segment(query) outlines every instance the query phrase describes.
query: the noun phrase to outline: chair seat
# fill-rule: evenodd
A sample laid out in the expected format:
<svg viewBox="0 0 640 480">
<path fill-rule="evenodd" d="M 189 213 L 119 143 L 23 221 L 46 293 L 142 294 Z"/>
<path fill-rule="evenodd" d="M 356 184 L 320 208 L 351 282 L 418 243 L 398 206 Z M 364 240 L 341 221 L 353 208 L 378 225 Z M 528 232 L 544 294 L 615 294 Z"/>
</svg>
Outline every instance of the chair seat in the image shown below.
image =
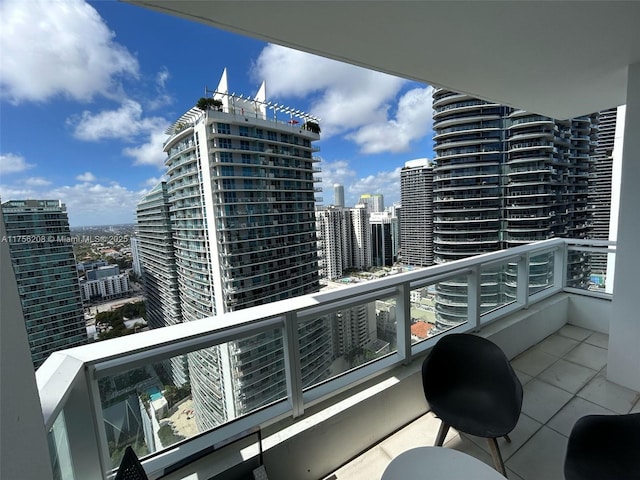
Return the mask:
<svg viewBox="0 0 640 480">
<path fill-rule="evenodd" d="M 452 427 L 461 432 L 488 439 L 496 470 L 506 476 L 506 469 L 499 450 L 497 438 L 508 435 L 516 425 L 521 411 L 523 395 L 522 386 L 503 351 L 494 343 L 484 338 L 469 334 L 448 334 L 439 340 L 425 359 L 422 366 L 422 375 L 424 394 L 431 410 L 443 421 L 435 442 L 435 446 L 442 446 L 448 430 Z"/>
<path fill-rule="evenodd" d="M 429 405 L 436 415 L 443 419 L 455 429 L 475 436 L 487 438 L 495 438 L 504 436 L 513 430 L 518 418 L 518 405 L 496 392 L 481 387 L 473 388 L 467 386 L 441 392 L 429 399 Z"/>
<path fill-rule="evenodd" d="M 604 479 L 627 480 L 640 480 L 640 413 L 623 415 L 590 415 L 580 418 L 574 426 L 570 434 L 566 453 L 564 471 L 566 480 L 599 480 Z"/>
</svg>

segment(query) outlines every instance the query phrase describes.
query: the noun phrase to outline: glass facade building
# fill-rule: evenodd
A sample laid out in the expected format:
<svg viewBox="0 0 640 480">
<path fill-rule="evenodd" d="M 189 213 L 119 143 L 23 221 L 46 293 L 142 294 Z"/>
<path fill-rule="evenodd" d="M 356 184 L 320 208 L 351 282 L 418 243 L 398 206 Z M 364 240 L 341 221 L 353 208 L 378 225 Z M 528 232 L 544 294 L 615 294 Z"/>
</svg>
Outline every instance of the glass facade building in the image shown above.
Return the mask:
<svg viewBox="0 0 640 480">
<path fill-rule="evenodd" d="M 58 200 L 14 200 L 2 203 L 2 214 L 6 225 L 7 237 L 1 241 L 7 241 L 20 296 L 32 360 L 36 370 L 52 352 L 87 343 L 87 334 L 72 242 L 66 206 Z"/>
<path fill-rule="evenodd" d="M 435 264 L 555 237 L 588 238 L 591 225 L 587 201 L 593 154 L 597 138 L 597 116 L 593 115 L 561 121 L 481 100 L 462 94 L 437 88 L 433 96 L 435 144 L 434 191 L 434 250 Z M 481 291 L 480 310 L 486 312 L 515 299 L 517 265 L 510 264 L 480 272 Z M 444 329 L 457 325 L 467 318 L 466 284 L 456 281 L 437 284 L 436 315 L 437 328 Z M 542 289 L 550 284 L 553 273 L 553 257 L 540 255 L 530 267 L 531 288 Z M 583 255 L 571 254 L 569 260 L 570 277 L 573 286 L 584 287 L 589 279 L 589 259 Z"/>
</svg>

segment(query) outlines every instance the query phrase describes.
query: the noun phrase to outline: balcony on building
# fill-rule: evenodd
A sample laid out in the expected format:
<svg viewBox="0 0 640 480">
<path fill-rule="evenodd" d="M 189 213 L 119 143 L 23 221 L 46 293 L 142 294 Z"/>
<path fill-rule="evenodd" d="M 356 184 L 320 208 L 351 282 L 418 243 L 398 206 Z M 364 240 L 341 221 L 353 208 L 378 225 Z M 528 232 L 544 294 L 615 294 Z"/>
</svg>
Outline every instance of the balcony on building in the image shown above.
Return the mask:
<svg viewBox="0 0 640 480">
<path fill-rule="evenodd" d="M 55 353 L 36 374 L 54 466 L 61 478 L 107 478 L 118 463 L 118 442 L 106 426 L 113 420 L 104 383 L 119 385 L 118 393 L 149 390 L 149 380 L 141 379 L 140 372 L 183 354 L 217 345 L 234 344 L 233 355 L 240 357 L 249 349 L 265 348 L 265 361 L 284 363 L 286 375 L 277 379 L 254 374 L 237 378 L 236 385 L 263 384 L 263 397 L 244 399 L 253 411 L 213 429 L 170 440 L 166 446 L 140 456 L 150 478 L 242 478 L 263 462 L 270 479 L 307 478 L 378 479 L 387 463 L 403 449 L 433 444 L 438 425 L 421 393 L 421 361 L 442 335 L 458 332 L 474 332 L 495 341 L 511 359 L 525 390 L 523 414 L 505 454 L 510 479 L 534 479 L 544 464 L 545 474 L 560 474 L 570 424 L 579 413 L 603 412 L 624 413 L 640 410 L 640 394 L 605 380 L 611 294 L 605 287 L 587 283 L 581 289 L 569 286 L 578 274 L 570 265 L 584 265 L 589 258 L 600 257 L 613 263 L 617 249 L 611 242 L 601 241 L 552 239 L 380 279 L 335 291 L 309 295 L 226 314 L 213 323 L 205 319 Z M 396 305 L 391 334 L 378 321 L 376 333 L 392 342 L 359 366 L 305 376 L 300 358 L 321 358 L 332 354 L 332 346 L 323 341 L 298 351 L 299 339 L 314 335 L 315 320 L 355 306 L 379 302 Z M 446 332 L 432 330 L 421 337 L 411 334 L 416 319 L 410 313 L 412 292 L 426 292 L 436 284 Z M 453 431 L 444 446 L 461 450 L 492 464 L 481 440 Z M 510 294 L 502 296 L 495 291 L 501 279 Z M 223 401 L 223 385 L 208 385 Z M 180 415 L 187 407 L 181 407 L 172 415 Z"/>
</svg>

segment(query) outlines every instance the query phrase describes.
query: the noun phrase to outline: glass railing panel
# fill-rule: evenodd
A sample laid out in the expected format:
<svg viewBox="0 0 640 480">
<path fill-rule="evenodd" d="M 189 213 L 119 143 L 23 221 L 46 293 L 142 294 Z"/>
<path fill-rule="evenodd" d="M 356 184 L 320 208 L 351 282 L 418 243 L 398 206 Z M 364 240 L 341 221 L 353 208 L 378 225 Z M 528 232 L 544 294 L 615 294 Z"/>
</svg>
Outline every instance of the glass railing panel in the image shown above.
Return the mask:
<svg viewBox="0 0 640 480">
<path fill-rule="evenodd" d="M 100 378 L 98 382 L 107 446 L 113 469 L 119 465 L 126 447 L 130 445 L 139 457 L 149 455 L 268 405 L 286 398 L 286 385 L 282 329 L 273 329 L 233 341 L 148 364 Z"/>
<path fill-rule="evenodd" d="M 613 290 L 612 285 L 608 285 L 612 280 L 608 275 L 608 269 L 615 264 L 615 253 L 607 252 L 604 248 L 602 252 L 582 251 L 569 250 L 567 254 L 567 271 L 566 286 L 583 290 L 601 293 L 611 293 Z"/>
<path fill-rule="evenodd" d="M 411 334 L 411 343 L 414 344 L 427 339 L 433 336 L 436 325 L 436 285 L 432 284 L 410 290 Z"/>
<path fill-rule="evenodd" d="M 547 252 L 537 255 L 531 256 L 529 260 L 529 296 L 553 286 L 555 263 L 555 252 Z"/>
<path fill-rule="evenodd" d="M 74 480 L 75 478 L 73 470 L 70 449 L 65 420 L 64 416 L 64 412 L 61 412 L 56 419 L 52 427 L 48 432 L 47 437 L 54 480 Z"/>
<path fill-rule="evenodd" d="M 459 275 L 435 284 L 435 298 L 434 302 L 435 312 L 435 327 L 430 332 L 430 336 L 437 335 L 468 322 L 468 301 L 469 297 L 468 280 L 467 275 Z"/>
<path fill-rule="evenodd" d="M 299 329 L 300 358 L 303 388 L 311 387 L 393 352 L 397 350 L 396 302 L 395 297 L 385 297 L 345 308 L 313 319 L 300 322 Z"/>
<path fill-rule="evenodd" d="M 480 283 L 481 287 L 480 296 L 480 314 L 483 315 L 515 302 L 516 300 L 517 276 L 517 265 L 514 263 L 505 262 L 498 264 L 494 264 L 488 267 L 483 267 L 480 272 Z"/>
</svg>

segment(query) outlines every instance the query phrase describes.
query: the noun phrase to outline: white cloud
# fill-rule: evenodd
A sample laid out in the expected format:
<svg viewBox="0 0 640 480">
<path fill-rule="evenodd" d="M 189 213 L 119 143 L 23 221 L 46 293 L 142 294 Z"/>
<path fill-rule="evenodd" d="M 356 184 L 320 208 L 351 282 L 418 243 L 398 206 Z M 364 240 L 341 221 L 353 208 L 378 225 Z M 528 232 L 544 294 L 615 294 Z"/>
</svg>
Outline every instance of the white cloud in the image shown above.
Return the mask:
<svg viewBox="0 0 640 480">
<path fill-rule="evenodd" d="M 339 160 L 331 162 L 323 161 L 318 165 L 323 171 L 317 175 L 322 178 L 323 200 L 324 205 L 335 204 L 333 184 L 348 184 L 356 178 L 357 172 L 350 167 L 348 162 L 343 160 Z"/>
<path fill-rule="evenodd" d="M 275 45 L 269 45 L 263 49 L 254 66 L 254 76 L 266 80 L 268 95 L 278 98 L 300 98 L 308 101 L 310 113 L 321 118 L 322 135 L 325 139 L 334 135 L 341 135 L 359 145 L 362 153 L 401 152 L 409 149 L 410 143 L 421 139 L 429 134 L 432 122 L 432 88 L 427 86 L 409 90 L 397 98 L 409 81 L 397 77 Z"/>
<path fill-rule="evenodd" d="M 169 125 L 168 121 L 161 117 L 143 117 L 143 107 L 135 100 L 126 99 L 117 110 L 106 110 L 96 114 L 86 111 L 80 115 L 68 119 L 67 124 L 74 126 L 74 136 L 80 140 L 91 141 L 97 141 L 105 139 L 118 139 L 132 143 L 137 143 L 137 146 L 125 147 L 121 153 L 134 159 L 133 165 L 151 165 L 163 168 L 166 155 L 163 151 L 163 145 L 167 137 L 164 132 Z"/>
<path fill-rule="evenodd" d="M 75 177 L 77 181 L 86 182 L 94 182 L 96 181 L 96 177 L 90 172 L 86 172 L 84 173 L 79 175 Z"/>
<path fill-rule="evenodd" d="M 173 102 L 173 98 L 166 92 L 166 83 L 171 76 L 167 67 L 163 66 L 157 74 L 155 79 L 156 85 L 156 95 L 146 103 L 146 107 L 150 110 L 156 110 L 171 104 Z"/>
<path fill-rule="evenodd" d="M 29 169 L 35 167 L 35 164 L 31 164 L 27 163 L 24 157 L 11 153 L 6 154 L 0 154 L 0 174 L 4 175 L 14 173 L 21 172 Z"/>
<path fill-rule="evenodd" d="M 143 110 L 141 105 L 134 100 L 126 99 L 117 110 L 106 110 L 96 114 L 89 111 L 83 111 L 81 115 L 72 117 L 67 120 L 67 124 L 74 126 L 74 136 L 80 140 L 91 141 L 97 141 L 105 139 L 119 139 L 131 141 L 138 135 L 159 129 L 165 129 L 168 124 L 166 120 L 160 117 L 143 117 Z"/>
<path fill-rule="evenodd" d="M 360 146 L 362 153 L 401 152 L 408 151 L 412 142 L 422 139 L 432 130 L 432 87 L 416 88 L 408 91 L 400 98 L 395 118 L 377 122 L 372 122 L 347 136 Z"/>
<path fill-rule="evenodd" d="M 137 78 L 139 66 L 137 60 L 126 48 L 114 41 L 115 34 L 110 30 L 94 8 L 82 0 L 51 1 L 43 0 L 5 0 L 0 3 L 0 42 L 3 51 L 0 57 L 0 93 L 14 103 L 25 101 L 45 101 L 54 96 L 61 95 L 86 102 L 97 94 L 112 95 L 118 88 L 118 80 L 120 76 Z"/>
<path fill-rule="evenodd" d="M 359 128 L 373 121 L 384 121 L 395 97 L 406 81 L 396 77 L 275 45 L 268 45 L 261 53 L 254 67 L 254 75 L 266 81 L 268 97 L 312 97 L 310 113 L 322 119 L 321 125 L 324 139 L 333 134 L 339 134 L 351 129 Z"/>
<path fill-rule="evenodd" d="M 115 182 L 108 184 L 82 182 L 74 185 L 60 186 L 48 188 L 44 185 L 0 185 L 0 194 L 4 200 L 31 198 L 36 199 L 59 199 L 66 204 L 71 226 L 134 223 L 136 206 L 147 190 L 133 191 L 126 188 Z"/>
<path fill-rule="evenodd" d="M 334 204 L 334 184 L 342 184 L 345 189 L 345 206 L 353 206 L 358 202 L 360 195 L 367 193 L 371 194 L 376 193 L 380 193 L 384 195 L 385 206 L 391 205 L 395 202 L 399 202 L 400 182 L 400 171 L 402 167 L 398 167 L 392 171 L 383 171 L 361 178 L 357 178 L 357 171 L 353 169 L 347 161 L 339 160 L 340 161 L 328 162 L 324 161 L 319 164 L 322 172 L 318 174 L 323 180 L 322 182 L 324 205 Z"/>
<path fill-rule="evenodd" d="M 167 67 L 163 66 L 160 71 L 156 74 L 156 82 L 157 84 L 160 89 L 165 89 L 166 83 L 166 81 L 170 78 L 170 74 Z"/>
<path fill-rule="evenodd" d="M 30 177 L 25 180 L 25 184 L 29 186 L 47 186 L 51 184 L 52 182 L 41 177 Z"/>
<path fill-rule="evenodd" d="M 164 168 L 164 163 L 167 157 L 166 153 L 163 152 L 163 145 L 167 138 L 167 135 L 163 133 L 167 125 L 162 127 L 149 133 L 148 137 L 146 142 L 136 147 L 128 147 L 123 150 L 123 154 L 134 159 L 134 165 L 151 165 L 160 168 Z"/>
<path fill-rule="evenodd" d="M 400 172 L 402 167 L 398 167 L 392 171 L 383 171 L 376 174 L 361 178 L 345 187 L 345 202 L 349 205 L 354 205 L 359 199 L 360 195 L 367 193 L 372 194 L 382 194 L 384 198 L 384 202 L 385 208 L 400 200 Z"/>
<path fill-rule="evenodd" d="M 144 185 L 150 188 L 152 188 L 159 184 L 160 182 L 165 181 L 166 181 L 166 176 L 162 175 L 164 176 L 156 177 L 152 177 L 148 179 L 144 182 Z"/>
</svg>

